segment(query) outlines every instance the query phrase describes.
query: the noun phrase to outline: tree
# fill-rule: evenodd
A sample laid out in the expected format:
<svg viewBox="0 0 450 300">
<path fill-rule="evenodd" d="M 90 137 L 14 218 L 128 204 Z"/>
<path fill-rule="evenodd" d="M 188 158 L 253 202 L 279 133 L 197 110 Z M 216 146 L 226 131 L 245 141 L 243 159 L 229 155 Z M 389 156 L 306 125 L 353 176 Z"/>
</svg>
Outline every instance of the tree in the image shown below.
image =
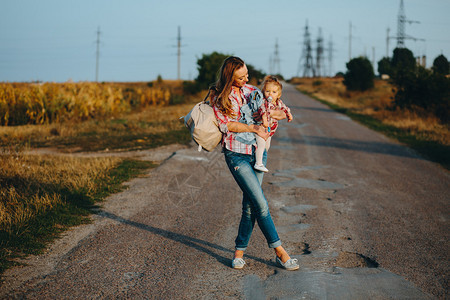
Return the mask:
<svg viewBox="0 0 450 300">
<path fill-rule="evenodd" d="M 449 62 L 445 56 L 441 54 L 442 55 L 437 56 L 433 62 L 433 66 L 432 68 L 435 73 L 438 73 L 444 75 L 448 75 L 449 73 Z"/>
<path fill-rule="evenodd" d="M 364 91 L 374 87 L 374 73 L 372 65 L 370 61 L 365 57 L 360 57 L 350 60 L 346 65 L 348 70 L 344 76 L 344 84 L 347 88 L 347 90 L 355 90 Z"/>
<path fill-rule="evenodd" d="M 216 52 L 212 52 L 211 54 L 203 54 L 203 56 L 197 60 L 198 70 L 198 75 L 196 79 L 196 83 L 200 89 L 207 89 L 213 84 L 217 81 L 217 77 L 223 62 L 229 55 Z M 257 84 L 258 80 L 263 78 L 265 75 L 262 71 L 258 70 L 250 64 L 246 64 L 249 74 L 249 79 L 254 80 L 253 84 Z"/>
<path fill-rule="evenodd" d="M 197 60 L 198 70 L 198 75 L 196 79 L 197 84 L 199 85 L 200 89 L 208 89 L 210 85 L 211 85 L 217 81 L 217 75 L 222 64 L 225 59 L 231 55 L 219 53 L 214 51 L 210 54 L 203 54 L 202 57 Z"/>
<path fill-rule="evenodd" d="M 394 82 L 400 84 L 405 80 L 409 80 L 410 75 L 416 71 L 416 61 L 413 54 L 409 49 L 405 48 L 396 48 L 393 53 L 393 57 L 391 61 L 391 67 L 392 72 L 391 76 Z"/>
<path fill-rule="evenodd" d="M 265 74 L 263 71 L 256 69 L 253 65 L 249 64 L 246 64 L 246 65 L 248 69 L 249 79 L 251 83 L 256 85 L 264 78 Z"/>
<path fill-rule="evenodd" d="M 389 57 L 383 57 L 378 63 L 378 72 L 380 75 L 385 74 L 386 74 L 390 76 L 392 75 L 391 61 Z"/>
</svg>

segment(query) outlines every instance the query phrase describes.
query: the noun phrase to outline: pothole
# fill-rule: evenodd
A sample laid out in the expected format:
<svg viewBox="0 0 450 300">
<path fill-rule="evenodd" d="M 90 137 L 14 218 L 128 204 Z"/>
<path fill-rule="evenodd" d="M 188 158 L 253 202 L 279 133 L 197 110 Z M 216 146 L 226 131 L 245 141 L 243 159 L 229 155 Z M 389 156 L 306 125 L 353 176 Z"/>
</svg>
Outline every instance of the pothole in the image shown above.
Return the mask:
<svg viewBox="0 0 450 300">
<path fill-rule="evenodd" d="M 302 252 L 301 255 L 306 255 L 311 254 L 311 251 L 309 249 L 309 244 L 307 243 L 298 243 L 298 249 Z"/>
<path fill-rule="evenodd" d="M 336 261 L 335 265 L 339 267 L 346 268 L 376 268 L 380 265 L 377 262 L 361 254 L 349 252 L 343 251 L 345 252 L 340 252 L 336 260 Z"/>
</svg>

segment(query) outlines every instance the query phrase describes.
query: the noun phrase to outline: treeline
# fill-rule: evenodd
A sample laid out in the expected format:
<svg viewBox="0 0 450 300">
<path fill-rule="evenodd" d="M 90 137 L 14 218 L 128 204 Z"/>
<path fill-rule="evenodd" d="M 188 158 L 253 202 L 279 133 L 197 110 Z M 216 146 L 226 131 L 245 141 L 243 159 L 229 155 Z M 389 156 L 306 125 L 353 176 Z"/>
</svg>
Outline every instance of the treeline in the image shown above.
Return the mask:
<svg viewBox="0 0 450 300">
<path fill-rule="evenodd" d="M 428 113 L 432 113 L 444 123 L 449 123 L 450 119 L 450 81 L 449 74 L 450 66 L 447 58 L 443 55 L 438 56 L 433 62 L 432 68 L 428 69 L 417 64 L 413 54 L 409 49 L 403 48 L 396 48 L 393 52 L 392 58 L 386 57 L 381 59 L 378 63 L 378 72 L 389 76 L 389 80 L 395 87 L 395 96 L 393 100 L 393 109 L 398 108 L 407 109 L 418 112 Z M 358 90 L 363 91 L 373 88 L 374 74 L 373 67 L 370 61 L 365 57 L 360 57 L 351 60 L 347 64 L 347 71 L 344 75 L 344 83 L 348 90 Z"/>
<path fill-rule="evenodd" d="M 193 94 L 203 90 L 207 90 L 210 86 L 216 82 L 218 78 L 218 73 L 221 66 L 224 60 L 231 55 L 221 53 L 217 52 L 213 52 L 209 54 L 203 54 L 202 57 L 197 60 L 198 75 L 194 81 L 186 81 L 182 84 L 185 92 Z M 250 64 L 246 64 L 248 70 L 250 83 L 257 86 L 266 74 L 262 71 L 257 69 Z M 277 75 L 281 78 L 283 76 Z"/>
</svg>

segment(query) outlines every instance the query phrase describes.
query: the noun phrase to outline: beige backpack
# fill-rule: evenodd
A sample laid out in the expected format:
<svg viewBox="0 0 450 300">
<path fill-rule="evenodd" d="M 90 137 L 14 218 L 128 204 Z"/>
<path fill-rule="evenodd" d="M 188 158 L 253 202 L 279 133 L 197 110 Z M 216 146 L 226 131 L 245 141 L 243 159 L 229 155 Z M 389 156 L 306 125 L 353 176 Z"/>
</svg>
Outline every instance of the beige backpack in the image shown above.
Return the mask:
<svg viewBox="0 0 450 300">
<path fill-rule="evenodd" d="M 188 114 L 184 118 L 184 123 L 186 127 L 190 130 L 191 136 L 195 142 L 199 145 L 198 150 L 200 152 L 202 148 L 208 151 L 212 151 L 220 142 L 222 138 L 222 134 L 219 130 L 218 123 L 213 110 L 208 101 L 206 101 L 209 95 L 209 91 L 208 94 L 202 102 L 196 104 Z"/>
</svg>

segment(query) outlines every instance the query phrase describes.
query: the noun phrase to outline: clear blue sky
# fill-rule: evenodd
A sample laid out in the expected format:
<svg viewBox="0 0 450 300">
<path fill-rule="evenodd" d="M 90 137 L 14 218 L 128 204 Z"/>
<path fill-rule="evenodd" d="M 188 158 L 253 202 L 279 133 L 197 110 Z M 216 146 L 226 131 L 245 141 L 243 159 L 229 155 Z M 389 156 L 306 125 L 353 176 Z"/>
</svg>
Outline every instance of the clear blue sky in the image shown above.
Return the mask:
<svg viewBox="0 0 450 300">
<path fill-rule="evenodd" d="M 274 53 L 276 40 L 278 40 L 281 73 L 288 78 L 296 75 L 302 50 L 303 37 L 305 24 L 308 19 L 312 39 L 316 40 L 321 27 L 325 46 L 333 41 L 333 57 L 332 72 L 345 71 L 345 64 L 349 59 L 349 23 L 352 22 L 352 57 L 366 55 L 372 62 L 374 49 L 376 63 L 386 54 L 386 33 L 388 26 L 392 37 L 397 34 L 397 16 L 401 0 L 280 0 L 276 1 L 256 0 L 157 0 L 76 0 L 0 0 L 0 81 L 30 81 L 37 80 L 63 82 L 71 79 L 75 81 L 95 80 L 97 27 L 101 30 L 100 41 L 99 81 L 153 81 L 159 75 L 166 79 L 177 79 L 177 27 L 181 26 L 182 49 L 181 62 L 181 79 L 194 79 L 197 75 L 196 59 L 213 51 L 239 56 L 258 69 L 269 72 L 269 59 Z M 450 60 L 450 0 L 404 0 L 406 17 L 410 20 L 418 20 L 421 24 L 406 24 L 406 33 L 416 38 L 425 38 L 426 42 L 406 40 L 406 47 L 413 51 L 415 56 L 426 55 L 428 67 L 438 55 L 443 54 Z M 390 54 L 396 44 L 396 40 L 390 40 Z M 328 71 L 328 52 L 324 51 L 325 62 Z"/>
</svg>

